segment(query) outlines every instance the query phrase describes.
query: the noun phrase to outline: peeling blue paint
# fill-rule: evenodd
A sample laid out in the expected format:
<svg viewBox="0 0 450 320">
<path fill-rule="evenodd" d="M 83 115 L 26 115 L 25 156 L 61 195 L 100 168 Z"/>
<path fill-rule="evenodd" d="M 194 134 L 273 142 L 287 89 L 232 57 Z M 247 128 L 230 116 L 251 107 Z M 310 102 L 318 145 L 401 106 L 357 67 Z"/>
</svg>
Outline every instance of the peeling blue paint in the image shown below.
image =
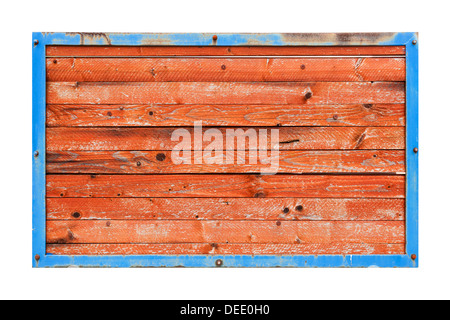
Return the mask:
<svg viewBox="0 0 450 320">
<path fill-rule="evenodd" d="M 88 267 L 215 267 L 217 259 L 223 259 L 223 267 L 319 267 L 323 268 L 340 267 L 418 267 L 418 154 L 414 152 L 414 148 L 418 148 L 418 44 L 412 44 L 419 39 L 417 33 L 363 34 L 217 34 L 217 41 L 212 40 L 213 34 L 116 34 L 94 33 L 33 33 L 33 136 L 32 140 L 33 170 L 33 267 L 68 267 L 73 266 Z M 406 94 L 407 98 L 407 180 L 406 192 L 407 200 L 406 216 L 407 234 L 406 255 L 354 255 L 288 256 L 270 255 L 254 256 L 244 255 L 232 256 L 188 255 L 175 256 L 153 255 L 131 256 L 66 256 L 46 254 L 45 161 L 46 77 L 45 72 L 45 45 L 179 45 L 202 46 L 216 45 L 221 46 L 243 45 L 254 46 L 299 46 L 303 45 L 318 46 L 354 45 L 369 46 L 375 45 L 406 46 L 407 80 Z M 417 260 L 411 259 L 411 255 L 417 255 Z M 39 262 L 35 258 L 36 254 L 40 257 Z M 36 150 L 40 154 L 35 156 Z"/>
</svg>

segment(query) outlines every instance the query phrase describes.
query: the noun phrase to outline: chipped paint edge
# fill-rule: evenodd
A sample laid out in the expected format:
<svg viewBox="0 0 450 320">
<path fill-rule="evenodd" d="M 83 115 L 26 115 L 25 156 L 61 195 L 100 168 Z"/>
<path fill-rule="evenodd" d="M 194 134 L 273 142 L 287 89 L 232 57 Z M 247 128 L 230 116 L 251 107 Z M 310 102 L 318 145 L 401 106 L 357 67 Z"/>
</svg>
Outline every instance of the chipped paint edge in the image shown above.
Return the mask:
<svg viewBox="0 0 450 320">
<path fill-rule="evenodd" d="M 35 33 L 35 36 L 41 38 L 46 45 L 94 45 L 137 46 L 370 46 L 385 45 L 389 46 L 404 45 L 416 34 L 412 33 L 303 33 L 269 34 L 256 33 L 254 34 L 204 33 L 183 33 L 175 34 L 153 33 L 132 34 L 122 33 L 49 33 Z M 214 40 L 213 36 L 217 36 L 217 40 Z"/>
<path fill-rule="evenodd" d="M 418 154 L 413 151 L 418 145 L 418 44 L 413 44 L 414 40 L 418 41 L 418 33 L 350 34 L 218 34 L 217 42 L 212 40 L 213 34 L 122 34 L 100 33 L 33 33 L 32 75 L 33 79 L 33 135 L 32 139 L 33 169 L 33 226 L 32 263 L 33 267 L 114 267 L 119 268 L 142 267 L 216 267 L 216 259 L 223 260 L 223 267 L 304 267 L 337 268 L 346 267 L 361 268 L 365 267 L 400 268 L 418 268 Z M 232 256 L 188 255 L 166 256 L 162 255 L 122 256 L 70 256 L 46 254 L 45 161 L 45 114 L 46 104 L 45 45 L 131 45 L 135 46 L 152 45 L 180 45 L 200 46 L 211 45 L 292 46 L 296 45 L 319 46 L 358 45 L 362 46 L 377 45 L 406 45 L 407 81 L 407 193 L 407 213 L 406 222 L 407 226 L 406 255 L 342 255 L 296 256 L 264 255 L 259 256 L 241 255 Z M 412 254 L 417 255 L 416 261 L 411 258 Z M 38 254 L 39 260 L 35 259 Z M 35 156 L 37 150 L 39 155 Z"/>
</svg>

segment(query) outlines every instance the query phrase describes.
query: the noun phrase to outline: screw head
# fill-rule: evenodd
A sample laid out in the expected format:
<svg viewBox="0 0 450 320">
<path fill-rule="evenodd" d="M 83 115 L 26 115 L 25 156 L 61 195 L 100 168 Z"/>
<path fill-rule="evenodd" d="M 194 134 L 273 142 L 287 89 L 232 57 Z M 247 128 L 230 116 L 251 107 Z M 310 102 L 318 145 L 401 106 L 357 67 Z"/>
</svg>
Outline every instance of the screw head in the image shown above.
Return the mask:
<svg viewBox="0 0 450 320">
<path fill-rule="evenodd" d="M 81 214 L 78 212 L 74 212 L 72 215 L 73 217 L 77 219 L 81 217 Z"/>
<path fill-rule="evenodd" d="M 219 259 L 217 259 L 215 263 L 217 267 L 219 267 L 223 266 L 223 260 Z"/>
<path fill-rule="evenodd" d="M 418 153 L 418 148 L 414 148 L 413 151 L 414 153 Z"/>
<path fill-rule="evenodd" d="M 413 40 L 412 42 L 414 46 L 415 45 L 417 44 L 417 40 Z"/>
<path fill-rule="evenodd" d="M 286 207 L 286 208 L 283 209 L 283 212 L 286 213 L 286 214 L 290 212 L 290 209 Z"/>
<path fill-rule="evenodd" d="M 35 256 L 35 260 L 38 261 L 40 260 L 40 255 L 36 254 Z"/>
<path fill-rule="evenodd" d="M 227 69 L 226 68 L 226 65 L 222 65 L 221 68 L 223 70 Z"/>
<path fill-rule="evenodd" d="M 218 37 L 217 35 L 213 35 L 212 39 L 215 41 L 217 41 Z"/>
<path fill-rule="evenodd" d="M 39 155 L 39 151 L 35 151 L 34 154 L 35 157 L 38 157 Z"/>
<path fill-rule="evenodd" d="M 35 46 L 39 44 L 39 40 L 35 39 L 34 42 L 34 44 Z"/>
<path fill-rule="evenodd" d="M 415 261 L 417 259 L 417 255 L 416 254 L 412 254 L 411 257 L 411 259 Z"/>
<path fill-rule="evenodd" d="M 277 221 L 276 224 L 277 226 L 281 226 L 281 221 Z"/>
<path fill-rule="evenodd" d="M 159 161 L 163 161 L 167 158 L 166 157 L 164 153 L 159 153 L 158 155 L 157 153 L 156 159 Z"/>
<path fill-rule="evenodd" d="M 338 120 L 338 115 L 334 115 L 333 118 L 334 120 Z"/>
</svg>

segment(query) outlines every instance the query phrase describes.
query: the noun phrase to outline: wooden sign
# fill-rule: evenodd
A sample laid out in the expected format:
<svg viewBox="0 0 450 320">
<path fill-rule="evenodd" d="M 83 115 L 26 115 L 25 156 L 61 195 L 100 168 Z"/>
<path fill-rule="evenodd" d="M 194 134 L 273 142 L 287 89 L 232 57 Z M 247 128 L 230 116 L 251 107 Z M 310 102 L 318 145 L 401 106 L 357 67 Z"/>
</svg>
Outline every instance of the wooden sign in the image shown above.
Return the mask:
<svg viewBox="0 0 450 320">
<path fill-rule="evenodd" d="M 33 38 L 33 183 L 33 267 L 83 266 L 88 267 L 276 267 L 418 267 L 418 39 L 415 33 L 371 34 L 87 34 L 34 33 Z"/>
</svg>

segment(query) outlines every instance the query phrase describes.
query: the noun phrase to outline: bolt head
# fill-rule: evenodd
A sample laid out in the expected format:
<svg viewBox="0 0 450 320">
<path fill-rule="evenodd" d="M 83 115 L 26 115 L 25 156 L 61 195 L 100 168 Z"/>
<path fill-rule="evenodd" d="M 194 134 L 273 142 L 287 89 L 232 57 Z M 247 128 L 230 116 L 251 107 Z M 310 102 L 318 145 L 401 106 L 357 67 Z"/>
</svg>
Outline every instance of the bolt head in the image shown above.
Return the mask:
<svg viewBox="0 0 450 320">
<path fill-rule="evenodd" d="M 219 267 L 223 266 L 223 260 L 219 259 L 217 259 L 215 263 L 217 267 Z"/>
<path fill-rule="evenodd" d="M 413 149 L 414 153 L 418 153 L 418 148 L 415 148 Z"/>
<path fill-rule="evenodd" d="M 412 260 L 416 260 L 417 259 L 417 255 L 416 254 L 412 254 L 411 257 Z"/>
<path fill-rule="evenodd" d="M 415 45 L 417 44 L 417 40 L 413 40 L 412 44 L 413 42 L 413 45 Z"/>
<path fill-rule="evenodd" d="M 215 41 L 217 41 L 218 37 L 217 35 L 213 35 L 212 39 Z"/>
<path fill-rule="evenodd" d="M 35 46 L 39 44 L 39 40 L 35 39 L 33 43 L 34 43 Z"/>
<path fill-rule="evenodd" d="M 39 155 L 39 151 L 35 151 L 34 154 L 35 157 L 38 157 Z"/>
</svg>

